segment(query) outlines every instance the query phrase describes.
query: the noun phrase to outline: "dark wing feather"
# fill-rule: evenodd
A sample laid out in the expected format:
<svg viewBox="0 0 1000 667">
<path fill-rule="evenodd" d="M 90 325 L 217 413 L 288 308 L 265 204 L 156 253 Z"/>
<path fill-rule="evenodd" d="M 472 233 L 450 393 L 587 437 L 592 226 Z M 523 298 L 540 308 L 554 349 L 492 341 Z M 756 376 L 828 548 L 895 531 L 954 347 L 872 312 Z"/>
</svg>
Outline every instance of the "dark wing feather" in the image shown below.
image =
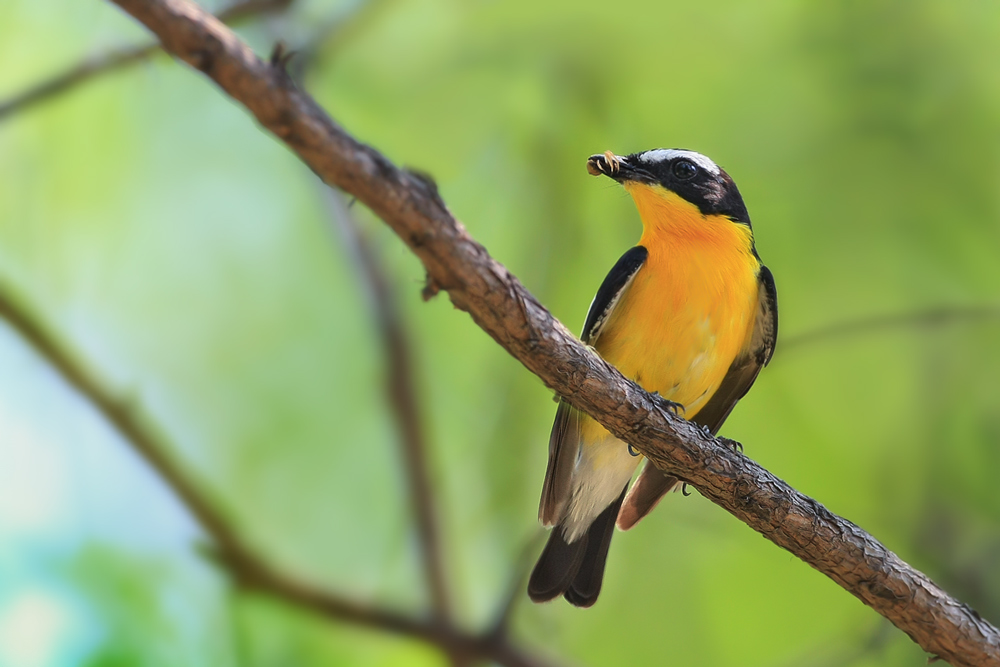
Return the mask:
<svg viewBox="0 0 1000 667">
<path fill-rule="evenodd" d="M 528 589 L 529 597 L 536 602 L 544 602 L 563 594 L 571 604 L 580 607 L 588 607 L 593 605 L 599 594 L 609 547 L 614 530 L 615 520 L 625 494 L 624 488 L 622 494 L 597 517 L 582 537 L 571 543 L 566 542 L 561 528 L 551 531 L 547 544 L 529 578 Z"/>
<path fill-rule="evenodd" d="M 749 390 L 760 371 L 770 360 L 773 354 L 777 333 L 777 303 L 776 290 L 772 274 L 763 264 L 759 273 L 759 286 L 758 311 L 750 342 L 744 354 L 735 359 L 719 388 L 705 406 L 690 420 L 710 429 L 713 434 L 717 433 L 736 404 Z"/>
<path fill-rule="evenodd" d="M 610 543 L 614 532 L 615 522 L 627 490 L 626 486 L 619 497 L 596 518 L 588 530 L 586 537 L 586 549 L 581 563 L 564 595 L 567 601 L 576 607 L 591 607 L 596 601 L 601 589 Z"/>
<path fill-rule="evenodd" d="M 644 465 L 643 469 L 630 489 L 620 510 L 616 522 L 618 528 L 624 531 L 633 527 L 638 521 L 655 508 L 664 495 L 674 488 L 679 482 L 678 478 L 665 474 L 648 461 Z"/>
<path fill-rule="evenodd" d="M 557 528 L 551 532 L 547 544 L 529 578 L 528 587 L 529 597 L 536 602 L 545 602 L 562 594 L 572 604 L 578 607 L 589 607 L 595 603 L 600 591 L 610 543 L 614 530 L 615 520 L 627 489 L 623 489 L 622 494 L 597 517 L 582 537 L 571 543 L 566 542 L 562 530 Z"/>
<path fill-rule="evenodd" d="M 581 337 L 582 342 L 592 345 L 595 343 L 604 324 L 613 311 L 620 298 L 648 257 L 648 250 L 642 246 L 635 246 L 622 255 L 613 267 L 601 285 L 591 304 Z"/>
<path fill-rule="evenodd" d="M 565 402 L 560 402 L 550 436 L 548 464 L 543 485 L 539 511 L 539 517 L 543 525 L 550 526 L 560 522 L 571 492 L 571 479 L 579 449 L 579 423 L 580 413 Z M 594 345 L 604 324 L 613 311 L 620 298 L 648 257 L 648 252 L 643 246 L 636 246 L 627 251 L 616 263 L 604 280 L 591 304 L 581 337 L 582 342 Z"/>
<path fill-rule="evenodd" d="M 760 371 L 770 360 L 773 354 L 777 335 L 777 301 L 775 284 L 771 272 L 762 264 L 758 277 L 759 285 L 758 310 L 750 342 L 744 353 L 734 360 L 720 386 L 710 399 L 690 420 L 706 427 L 715 435 L 736 404 L 749 390 Z M 664 474 L 647 462 L 625 500 L 617 521 L 619 529 L 627 530 L 653 509 L 665 493 L 669 492 L 678 482 L 677 478 Z"/>
<path fill-rule="evenodd" d="M 560 521 L 571 493 L 570 483 L 579 445 L 579 412 L 564 401 L 560 401 L 550 436 L 548 463 L 544 479 L 539 511 L 539 519 L 544 526 L 553 526 Z M 573 443 L 572 447 L 565 443 Z"/>
</svg>

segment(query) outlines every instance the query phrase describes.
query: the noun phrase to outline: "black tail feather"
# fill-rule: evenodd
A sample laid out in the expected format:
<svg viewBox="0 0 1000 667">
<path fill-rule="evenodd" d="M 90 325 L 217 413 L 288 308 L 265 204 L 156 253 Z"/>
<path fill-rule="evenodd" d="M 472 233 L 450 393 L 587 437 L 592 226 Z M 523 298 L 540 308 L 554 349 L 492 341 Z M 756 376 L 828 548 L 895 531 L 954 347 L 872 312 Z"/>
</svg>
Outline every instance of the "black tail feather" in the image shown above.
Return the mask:
<svg viewBox="0 0 1000 667">
<path fill-rule="evenodd" d="M 572 543 L 564 541 L 562 528 L 558 526 L 552 530 L 548 541 L 530 577 L 528 584 L 528 595 L 533 602 L 545 602 L 562 595 L 569 587 L 584 561 L 587 542 L 587 535 Z"/>
<path fill-rule="evenodd" d="M 572 543 L 566 543 L 561 525 L 555 527 L 529 579 L 528 588 L 529 597 L 535 602 L 544 602 L 564 594 L 567 601 L 578 607 L 589 607 L 595 603 L 600 591 L 611 538 L 614 531 L 615 522 L 625 494 L 625 489 L 622 494 L 597 517 L 582 537 Z"/>
<path fill-rule="evenodd" d="M 601 513 L 588 529 L 586 551 L 581 565 L 570 586 L 564 594 L 567 601 L 577 607 L 590 607 L 595 603 L 600 592 L 611 539 L 613 535 L 617 516 L 625 495 L 624 490 L 620 497 Z"/>
</svg>

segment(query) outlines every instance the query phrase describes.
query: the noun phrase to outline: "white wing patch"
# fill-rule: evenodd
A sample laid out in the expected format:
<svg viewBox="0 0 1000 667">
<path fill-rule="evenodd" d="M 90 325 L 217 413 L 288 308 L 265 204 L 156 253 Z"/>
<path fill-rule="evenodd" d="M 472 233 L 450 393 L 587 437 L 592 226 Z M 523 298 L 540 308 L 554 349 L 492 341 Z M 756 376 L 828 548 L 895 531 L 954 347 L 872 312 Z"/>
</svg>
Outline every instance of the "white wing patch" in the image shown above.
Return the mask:
<svg viewBox="0 0 1000 667">
<path fill-rule="evenodd" d="M 595 345 L 603 327 L 614 310 L 621 298 L 627 290 L 644 264 L 636 268 L 628 278 L 620 290 L 614 296 L 600 315 L 595 321 L 590 332 L 586 343 L 591 346 Z M 592 309 L 597 298 L 596 294 L 587 311 Z M 588 332 L 584 332 L 584 336 L 588 336 Z"/>
<path fill-rule="evenodd" d="M 656 149 L 647 151 L 639 155 L 638 158 L 641 162 L 648 163 L 657 163 L 672 160 L 678 158 L 684 158 L 689 160 L 711 174 L 718 176 L 720 172 L 719 167 L 709 158 L 697 152 L 677 149 Z"/>
</svg>

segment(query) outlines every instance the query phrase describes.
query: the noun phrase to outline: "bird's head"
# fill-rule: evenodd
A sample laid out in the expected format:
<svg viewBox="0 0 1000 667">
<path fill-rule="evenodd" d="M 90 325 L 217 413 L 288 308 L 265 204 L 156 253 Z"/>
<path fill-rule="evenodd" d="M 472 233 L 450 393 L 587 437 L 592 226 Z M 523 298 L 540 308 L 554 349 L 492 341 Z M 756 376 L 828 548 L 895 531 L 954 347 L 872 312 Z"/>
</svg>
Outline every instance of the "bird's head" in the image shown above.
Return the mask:
<svg viewBox="0 0 1000 667">
<path fill-rule="evenodd" d="M 587 163 L 588 172 L 593 175 L 605 175 L 621 183 L 633 198 L 647 229 L 651 224 L 671 224 L 694 219 L 728 221 L 750 226 L 750 219 L 742 198 L 732 178 L 709 158 L 697 152 L 678 149 L 656 149 L 624 156 L 616 155 L 610 151 L 590 156 Z"/>
</svg>

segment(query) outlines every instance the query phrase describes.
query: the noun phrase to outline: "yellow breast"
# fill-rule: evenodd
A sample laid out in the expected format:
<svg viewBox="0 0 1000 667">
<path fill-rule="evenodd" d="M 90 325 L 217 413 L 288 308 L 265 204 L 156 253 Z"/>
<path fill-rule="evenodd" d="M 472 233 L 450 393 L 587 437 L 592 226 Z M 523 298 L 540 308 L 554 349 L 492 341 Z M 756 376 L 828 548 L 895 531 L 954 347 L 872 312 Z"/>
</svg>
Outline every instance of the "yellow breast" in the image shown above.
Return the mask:
<svg viewBox="0 0 1000 667">
<path fill-rule="evenodd" d="M 661 187 L 630 183 L 625 186 L 636 202 L 645 229 L 639 244 L 648 249 L 648 258 L 597 339 L 596 347 L 603 357 L 646 389 L 685 406 L 686 418 L 693 418 L 720 385 L 732 361 L 748 343 L 757 309 L 759 260 L 753 255 L 751 228 L 720 216 L 704 216 L 696 207 Z"/>
</svg>

